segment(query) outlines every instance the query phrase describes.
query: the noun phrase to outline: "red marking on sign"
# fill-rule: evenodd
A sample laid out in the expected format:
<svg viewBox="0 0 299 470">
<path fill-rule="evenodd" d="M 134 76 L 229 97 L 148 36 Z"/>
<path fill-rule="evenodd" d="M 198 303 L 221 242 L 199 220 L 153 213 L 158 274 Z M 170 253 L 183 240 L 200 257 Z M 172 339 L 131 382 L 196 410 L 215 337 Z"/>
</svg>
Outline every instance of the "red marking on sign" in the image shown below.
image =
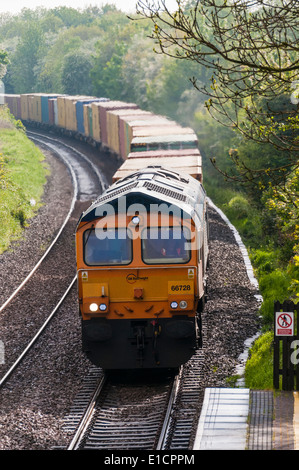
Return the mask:
<svg viewBox="0 0 299 470">
<path fill-rule="evenodd" d="M 283 313 L 278 318 L 278 325 L 282 328 L 286 328 L 290 327 L 292 323 L 292 319 L 290 315 L 289 314 Z"/>
</svg>

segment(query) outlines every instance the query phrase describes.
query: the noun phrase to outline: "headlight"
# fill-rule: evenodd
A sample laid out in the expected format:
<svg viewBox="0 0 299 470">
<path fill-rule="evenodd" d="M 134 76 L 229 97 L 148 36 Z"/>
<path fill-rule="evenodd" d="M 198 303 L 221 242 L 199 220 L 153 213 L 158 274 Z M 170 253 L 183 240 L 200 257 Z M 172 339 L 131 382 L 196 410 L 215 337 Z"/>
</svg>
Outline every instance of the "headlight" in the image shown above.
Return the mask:
<svg viewBox="0 0 299 470">
<path fill-rule="evenodd" d="M 98 309 L 98 305 L 95 303 L 91 303 L 93 304 L 90 304 L 89 308 L 91 312 L 96 312 Z"/>
<path fill-rule="evenodd" d="M 185 300 L 181 300 L 183 301 L 180 301 L 179 305 L 181 309 L 186 309 L 187 307 L 187 302 Z"/>
<path fill-rule="evenodd" d="M 172 309 L 176 309 L 178 307 L 178 303 L 176 301 L 172 301 L 170 305 L 170 306 Z"/>
<path fill-rule="evenodd" d="M 103 303 L 99 305 L 99 309 L 102 311 L 105 311 L 107 309 L 107 305 Z"/>
<path fill-rule="evenodd" d="M 140 222 L 140 218 L 138 216 L 134 216 L 132 219 L 132 223 L 135 225 L 138 225 Z"/>
</svg>

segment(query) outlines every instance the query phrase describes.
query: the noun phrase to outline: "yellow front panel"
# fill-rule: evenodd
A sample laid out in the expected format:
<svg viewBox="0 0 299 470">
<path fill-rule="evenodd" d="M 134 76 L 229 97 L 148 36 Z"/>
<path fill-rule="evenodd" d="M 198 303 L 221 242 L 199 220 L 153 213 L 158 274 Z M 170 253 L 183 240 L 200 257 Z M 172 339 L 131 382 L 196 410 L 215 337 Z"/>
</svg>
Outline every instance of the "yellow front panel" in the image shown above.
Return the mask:
<svg viewBox="0 0 299 470">
<path fill-rule="evenodd" d="M 83 279 L 82 285 L 84 290 L 84 296 L 87 289 L 93 293 L 100 289 L 100 286 L 105 285 L 109 286 L 109 296 L 111 302 L 134 301 L 134 289 L 138 288 L 142 288 L 144 292 L 144 300 L 164 300 L 168 298 L 168 294 L 177 293 L 178 289 L 183 289 L 181 293 L 194 294 L 194 280 L 188 280 L 188 268 L 164 268 L 160 267 L 159 269 L 108 269 L 86 270 L 80 271 L 79 278 Z M 177 290 L 169 292 L 169 283 L 174 286 L 178 286 Z M 171 276 L 172 281 L 168 281 Z"/>
<path fill-rule="evenodd" d="M 170 296 L 177 296 L 179 300 L 187 298 L 192 300 L 192 308 L 193 308 L 196 291 L 194 280 L 188 279 L 188 274 L 190 267 L 170 268 L 161 267 L 157 269 L 152 268 L 128 269 L 121 268 L 107 269 L 98 269 L 80 270 L 78 274 L 79 292 L 79 298 L 82 298 L 84 305 L 88 299 L 95 299 L 98 295 L 99 303 L 102 295 L 109 296 L 109 312 L 104 315 L 108 318 L 113 318 L 123 315 L 128 314 L 135 318 L 150 317 L 160 312 L 161 317 L 170 316 L 169 301 Z M 89 313 L 85 310 L 85 314 Z"/>
</svg>

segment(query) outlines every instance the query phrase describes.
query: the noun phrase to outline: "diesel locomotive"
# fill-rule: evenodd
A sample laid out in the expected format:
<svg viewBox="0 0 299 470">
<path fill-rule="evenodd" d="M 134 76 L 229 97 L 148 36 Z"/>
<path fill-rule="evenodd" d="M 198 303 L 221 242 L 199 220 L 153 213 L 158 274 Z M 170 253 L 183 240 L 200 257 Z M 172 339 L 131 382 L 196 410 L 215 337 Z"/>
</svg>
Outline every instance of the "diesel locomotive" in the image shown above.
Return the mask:
<svg viewBox="0 0 299 470">
<path fill-rule="evenodd" d="M 208 252 L 208 229 L 206 193 L 202 185 L 202 164 L 196 135 L 192 129 L 183 127 L 168 119 L 140 109 L 135 104 L 94 97 L 33 93 L 18 95 L 3 95 L 4 101 L 16 118 L 21 119 L 25 126 L 41 128 L 89 142 L 95 147 L 110 151 L 111 158 L 117 157 L 121 163 L 112 178 L 112 183 L 80 217 L 76 230 L 76 256 L 78 279 L 78 303 L 82 326 L 82 347 L 90 361 L 106 370 L 125 369 L 176 369 L 187 361 L 202 344 L 201 313 L 204 307 Z"/>
<path fill-rule="evenodd" d="M 82 318 L 82 332 L 83 348 L 91 362 L 105 369 L 132 369 L 177 368 L 188 360 L 201 345 L 201 316 L 205 295 L 205 281 L 208 253 L 208 227 L 205 192 L 201 184 L 191 176 L 161 167 L 154 166 L 145 168 L 119 180 L 101 195 L 80 218 L 76 232 L 79 305 Z"/>
</svg>

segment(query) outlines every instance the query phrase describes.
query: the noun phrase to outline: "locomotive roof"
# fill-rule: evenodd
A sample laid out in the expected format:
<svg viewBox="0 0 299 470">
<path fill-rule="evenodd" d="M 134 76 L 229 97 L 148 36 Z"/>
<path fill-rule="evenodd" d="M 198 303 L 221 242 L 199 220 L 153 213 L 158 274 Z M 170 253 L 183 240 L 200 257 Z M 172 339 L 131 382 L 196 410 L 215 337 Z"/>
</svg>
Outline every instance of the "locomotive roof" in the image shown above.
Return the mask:
<svg viewBox="0 0 299 470">
<path fill-rule="evenodd" d="M 138 203 L 144 205 L 148 211 L 150 204 L 164 204 L 177 206 L 190 217 L 202 219 L 206 194 L 200 182 L 187 174 L 179 173 L 169 169 L 159 166 L 149 166 L 117 181 L 106 190 L 102 194 L 81 216 L 79 222 L 89 222 L 97 217 L 97 209 L 105 204 L 111 204 L 114 208 L 116 214 L 118 210 L 118 201 L 120 197 L 125 197 L 126 205 L 126 210 L 130 205 Z"/>
</svg>

